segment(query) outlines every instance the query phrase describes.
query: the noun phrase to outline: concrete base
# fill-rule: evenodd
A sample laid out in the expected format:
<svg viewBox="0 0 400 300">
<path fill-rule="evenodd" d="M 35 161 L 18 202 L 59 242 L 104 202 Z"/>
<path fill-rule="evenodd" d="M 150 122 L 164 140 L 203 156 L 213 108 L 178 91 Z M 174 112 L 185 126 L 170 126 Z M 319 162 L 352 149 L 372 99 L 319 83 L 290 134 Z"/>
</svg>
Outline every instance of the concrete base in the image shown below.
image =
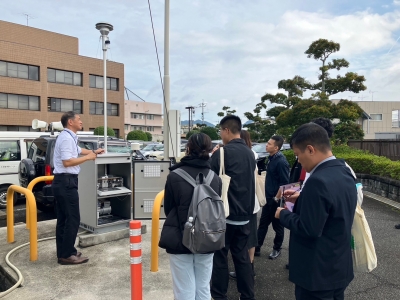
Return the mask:
<svg viewBox="0 0 400 300">
<path fill-rule="evenodd" d="M 7 217 L 6 213 L 1 210 L 0 211 L 0 220 L 5 219 L 6 219 L 6 215 Z"/>
<path fill-rule="evenodd" d="M 99 234 L 88 234 L 80 235 L 79 238 L 79 246 L 83 248 L 101 244 L 126 238 L 130 237 L 129 236 L 129 228 L 125 229 Z M 143 235 L 147 232 L 147 228 L 146 225 L 142 225 L 141 231 Z"/>
</svg>

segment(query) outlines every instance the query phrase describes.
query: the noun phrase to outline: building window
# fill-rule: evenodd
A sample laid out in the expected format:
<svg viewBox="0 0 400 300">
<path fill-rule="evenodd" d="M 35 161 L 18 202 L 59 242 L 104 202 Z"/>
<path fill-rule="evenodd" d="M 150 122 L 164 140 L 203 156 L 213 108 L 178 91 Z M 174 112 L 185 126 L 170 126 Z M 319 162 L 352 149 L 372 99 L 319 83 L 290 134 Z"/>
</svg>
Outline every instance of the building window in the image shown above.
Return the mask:
<svg viewBox="0 0 400 300">
<path fill-rule="evenodd" d="M 154 120 L 154 115 L 150 114 L 151 115 L 147 115 L 147 119 L 150 120 Z"/>
<path fill-rule="evenodd" d="M 143 114 L 131 113 L 131 118 L 136 119 L 144 119 L 145 116 Z"/>
<path fill-rule="evenodd" d="M 151 131 L 150 132 L 154 131 L 154 127 L 152 126 L 147 126 L 147 131 Z"/>
<path fill-rule="evenodd" d="M 399 128 L 400 126 L 400 117 L 399 119 L 400 114 L 400 110 L 393 110 L 392 113 L 392 128 Z"/>
<path fill-rule="evenodd" d="M 40 111 L 39 98 L 40 97 L 36 96 L 20 95 L 0 93 L 0 108 L 5 108 L 23 110 L 27 110 Z"/>
<path fill-rule="evenodd" d="M 104 81 L 103 76 L 94 75 L 90 74 L 89 77 L 90 81 L 89 86 L 92 88 L 98 88 L 103 89 L 104 87 Z M 108 90 L 112 90 L 117 91 L 119 90 L 118 85 L 119 87 L 119 80 L 120 79 L 116 78 L 107 77 L 107 82 L 106 80 L 107 88 Z"/>
<path fill-rule="evenodd" d="M 0 131 L 15 131 L 32 132 L 38 132 L 41 130 L 39 129 L 34 129 L 30 126 L 23 126 L 5 125 L 0 125 Z"/>
<path fill-rule="evenodd" d="M 124 126 L 124 130 L 127 131 L 130 129 L 130 125 L 129 124 L 125 124 Z"/>
<path fill-rule="evenodd" d="M 39 67 L 24 64 L 14 63 L 4 61 L 0 61 L 0 76 L 12 77 L 17 78 L 33 80 L 39 81 Z"/>
<path fill-rule="evenodd" d="M 374 121 L 382 121 L 382 114 L 370 114 L 371 120 Z"/>
<path fill-rule="evenodd" d="M 100 102 L 89 101 L 89 114 L 94 115 L 104 115 L 103 109 L 104 107 L 104 103 Z M 107 103 L 107 115 L 112 116 L 119 116 L 119 104 Z"/>
<path fill-rule="evenodd" d="M 80 114 L 82 113 L 82 101 L 80 100 L 60 99 L 61 98 L 48 98 L 48 111 L 55 112 L 64 112 L 73 111 Z"/>
<path fill-rule="evenodd" d="M 47 71 L 47 80 L 48 82 L 65 84 L 78 86 L 82 86 L 82 73 L 73 72 L 67 71 L 48 68 Z"/>
<path fill-rule="evenodd" d="M 115 137 L 119 138 L 120 137 L 119 133 L 119 129 L 113 129 L 115 133 Z"/>
</svg>

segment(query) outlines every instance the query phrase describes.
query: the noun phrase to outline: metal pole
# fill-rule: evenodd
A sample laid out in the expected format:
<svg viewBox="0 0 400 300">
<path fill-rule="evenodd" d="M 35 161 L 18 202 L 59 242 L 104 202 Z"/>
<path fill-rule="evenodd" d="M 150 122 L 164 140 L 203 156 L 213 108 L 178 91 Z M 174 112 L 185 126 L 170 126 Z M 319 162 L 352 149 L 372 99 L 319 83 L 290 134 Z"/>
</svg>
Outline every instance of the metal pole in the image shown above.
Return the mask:
<svg viewBox="0 0 400 300">
<path fill-rule="evenodd" d="M 103 78 L 104 104 L 104 108 L 103 106 L 104 114 L 104 152 L 107 153 L 107 133 L 108 129 L 107 124 L 107 83 L 106 60 L 106 55 L 107 47 L 105 43 L 106 37 L 106 35 L 102 34 L 103 57 L 103 67 L 104 73 Z"/>
<path fill-rule="evenodd" d="M 164 132 L 163 137 L 164 135 L 164 159 L 169 161 L 170 156 L 169 151 L 170 137 L 169 126 L 168 122 L 169 118 L 168 116 L 170 105 L 170 87 L 169 64 L 169 24 L 170 4 L 170 0 L 165 0 L 165 17 L 164 40 L 164 79 L 163 77 L 164 83 L 164 118 L 163 122 Z"/>
</svg>

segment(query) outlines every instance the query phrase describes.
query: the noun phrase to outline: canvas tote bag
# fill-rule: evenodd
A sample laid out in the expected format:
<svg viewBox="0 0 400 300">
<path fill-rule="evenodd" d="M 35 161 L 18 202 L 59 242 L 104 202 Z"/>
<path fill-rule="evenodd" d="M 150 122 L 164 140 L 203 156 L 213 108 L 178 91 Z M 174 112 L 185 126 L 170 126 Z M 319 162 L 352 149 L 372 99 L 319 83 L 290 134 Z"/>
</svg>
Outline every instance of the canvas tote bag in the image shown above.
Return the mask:
<svg viewBox="0 0 400 300">
<path fill-rule="evenodd" d="M 265 206 L 266 202 L 265 189 L 266 171 L 261 172 L 261 175 L 259 175 L 258 168 L 256 167 L 255 171 L 256 191 L 256 195 L 258 199 L 259 204 L 261 207 Z"/>
<path fill-rule="evenodd" d="M 351 231 L 352 236 L 351 247 L 352 248 L 353 264 L 354 271 L 359 272 L 370 272 L 377 267 L 377 258 L 373 241 L 370 229 L 363 210 L 359 204 L 357 204 L 353 223 Z"/>
<path fill-rule="evenodd" d="M 220 146 L 220 166 L 219 177 L 221 178 L 222 182 L 222 192 L 221 197 L 224 204 L 225 216 L 226 217 L 230 216 L 229 215 L 229 210 L 228 193 L 231 177 L 225 174 L 224 154 L 224 148 Z"/>
</svg>

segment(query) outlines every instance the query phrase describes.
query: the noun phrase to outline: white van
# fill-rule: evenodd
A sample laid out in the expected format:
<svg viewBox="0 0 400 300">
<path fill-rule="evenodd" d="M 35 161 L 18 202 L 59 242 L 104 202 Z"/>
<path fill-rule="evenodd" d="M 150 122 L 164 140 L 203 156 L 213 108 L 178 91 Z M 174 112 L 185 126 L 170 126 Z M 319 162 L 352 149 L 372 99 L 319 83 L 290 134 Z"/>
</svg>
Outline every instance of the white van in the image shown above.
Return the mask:
<svg viewBox="0 0 400 300">
<path fill-rule="evenodd" d="M 0 208 L 6 208 L 6 198 L 7 190 L 10 185 L 19 185 L 18 170 L 19 172 L 19 164 L 21 160 L 27 157 L 27 152 L 33 140 L 47 133 L 41 132 L 24 132 L 2 131 L 0 134 Z M 16 201 L 15 196 L 14 198 L 14 204 Z"/>
</svg>

